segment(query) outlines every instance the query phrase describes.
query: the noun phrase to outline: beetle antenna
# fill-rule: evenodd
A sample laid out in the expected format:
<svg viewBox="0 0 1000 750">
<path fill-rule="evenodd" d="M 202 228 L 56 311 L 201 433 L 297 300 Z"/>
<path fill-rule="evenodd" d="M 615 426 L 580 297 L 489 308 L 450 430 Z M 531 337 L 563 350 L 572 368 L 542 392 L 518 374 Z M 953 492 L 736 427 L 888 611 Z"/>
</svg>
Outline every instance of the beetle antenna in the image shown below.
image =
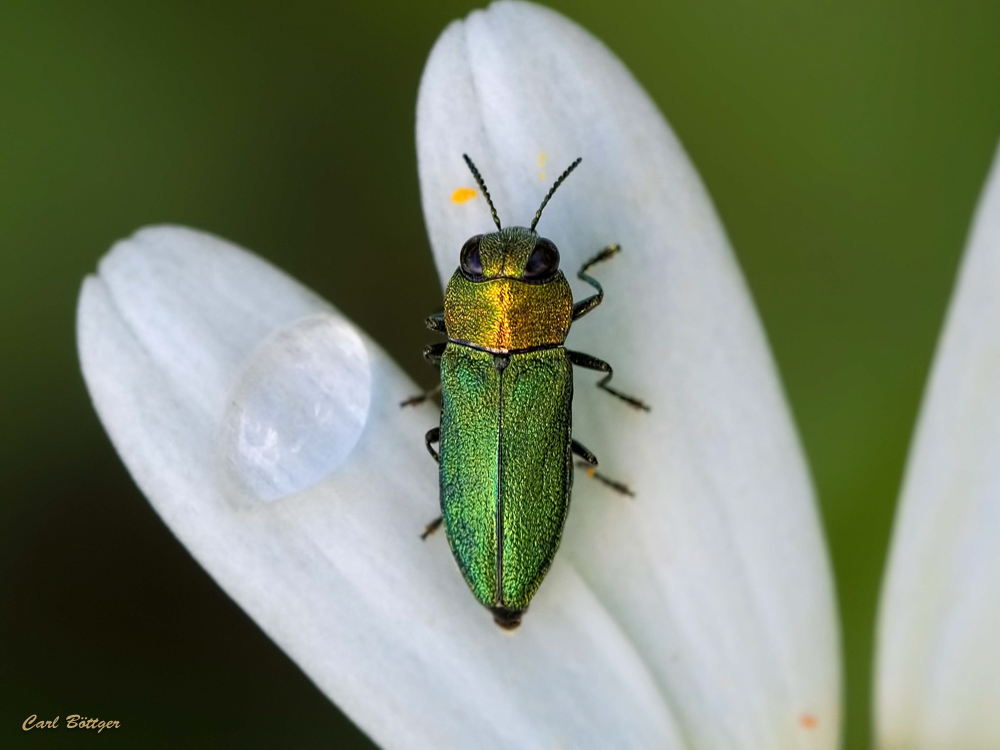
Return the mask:
<svg viewBox="0 0 1000 750">
<path fill-rule="evenodd" d="M 488 203 L 492 217 L 498 229 L 501 230 L 501 224 L 496 210 L 494 206 L 484 181 L 475 165 L 467 154 L 463 154 L 463 157 L 484 195 Z"/>
<path fill-rule="evenodd" d="M 582 161 L 582 157 L 578 157 L 560 176 L 555 182 L 543 200 L 530 226 L 530 230 L 534 231 L 544 209 L 556 190 L 569 175 Z"/>
</svg>

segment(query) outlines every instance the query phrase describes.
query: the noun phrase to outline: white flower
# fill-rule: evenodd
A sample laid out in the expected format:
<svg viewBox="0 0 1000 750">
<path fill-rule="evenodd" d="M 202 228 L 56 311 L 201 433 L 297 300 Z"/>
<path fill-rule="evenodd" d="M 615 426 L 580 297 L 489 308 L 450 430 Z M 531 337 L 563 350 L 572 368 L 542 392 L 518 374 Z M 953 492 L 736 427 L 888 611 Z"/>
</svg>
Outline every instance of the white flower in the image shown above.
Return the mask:
<svg viewBox="0 0 1000 750">
<path fill-rule="evenodd" d="M 978 209 L 932 371 L 908 463 L 882 595 L 878 633 L 876 733 L 880 749 L 1000 748 L 1000 156 L 998 152 Z"/>
<path fill-rule="evenodd" d="M 527 224 L 555 175 L 579 155 L 585 159 L 547 208 L 538 229 L 559 244 L 567 276 L 600 247 L 618 241 L 624 252 L 598 272 L 607 294 L 603 306 L 575 326 L 568 344 L 612 362 L 621 387 L 653 403 L 651 414 L 637 413 L 592 387 L 592 374 L 577 373 L 574 433 L 601 458 L 602 469 L 631 483 L 638 496 L 629 501 L 579 477 L 563 545 L 520 630 L 507 637 L 469 593 L 441 536 L 422 543 L 417 534 L 437 513 L 438 476 L 422 440 L 437 418 L 433 407 L 397 408 L 416 388 L 373 342 L 320 299 L 263 261 L 221 240 L 183 228 L 149 228 L 114 246 L 82 288 L 77 332 L 84 375 L 101 419 L 135 480 L 166 523 L 207 571 L 364 731 L 384 747 L 572 747 L 835 748 L 839 740 L 840 656 L 831 578 L 810 482 L 767 345 L 731 250 L 703 186 L 662 116 L 620 62 L 592 37 L 554 12 L 532 5 L 503 1 L 448 27 L 433 50 L 420 88 L 417 136 L 421 190 L 430 238 L 442 280 L 453 272 L 463 240 L 492 226 L 483 199 L 453 201 L 456 189 L 473 186 L 461 154 L 475 158 L 505 224 Z"/>
</svg>

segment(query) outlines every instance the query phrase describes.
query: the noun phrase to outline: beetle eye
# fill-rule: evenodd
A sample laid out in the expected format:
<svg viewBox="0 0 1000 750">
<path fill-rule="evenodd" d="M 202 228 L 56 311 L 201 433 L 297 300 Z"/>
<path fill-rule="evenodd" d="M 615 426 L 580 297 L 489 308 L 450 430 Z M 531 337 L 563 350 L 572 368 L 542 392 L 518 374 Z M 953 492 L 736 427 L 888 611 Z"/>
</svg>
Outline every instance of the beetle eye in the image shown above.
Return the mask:
<svg viewBox="0 0 1000 750">
<path fill-rule="evenodd" d="M 460 256 L 460 267 L 462 272 L 465 277 L 471 280 L 482 280 L 483 276 L 483 270 L 480 252 L 480 245 L 483 235 L 476 235 L 468 240 L 463 247 Z"/>
<path fill-rule="evenodd" d="M 524 280 L 543 280 L 555 274 L 559 265 L 559 252 L 552 242 L 543 238 L 539 238 L 524 270 L 523 276 Z"/>
</svg>

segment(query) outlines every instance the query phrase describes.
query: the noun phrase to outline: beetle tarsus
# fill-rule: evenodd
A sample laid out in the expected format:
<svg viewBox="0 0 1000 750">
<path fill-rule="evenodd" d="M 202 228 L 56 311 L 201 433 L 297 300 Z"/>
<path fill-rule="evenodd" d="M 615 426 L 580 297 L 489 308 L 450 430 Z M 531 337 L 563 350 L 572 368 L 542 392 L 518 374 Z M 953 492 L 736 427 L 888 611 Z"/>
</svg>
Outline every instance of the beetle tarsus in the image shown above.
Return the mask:
<svg viewBox="0 0 1000 750">
<path fill-rule="evenodd" d="M 651 412 L 651 407 L 643 401 L 637 398 L 630 396 L 608 386 L 607 381 L 611 378 L 610 374 L 598 382 L 598 387 L 625 402 L 634 408 L 647 412 Z"/>
<path fill-rule="evenodd" d="M 423 531 L 420 535 L 421 540 L 425 541 L 428 537 L 438 530 L 442 524 L 443 520 L 443 516 L 438 516 L 438 517 L 426 525 Z"/>
<path fill-rule="evenodd" d="M 619 481 L 613 479 L 601 473 L 596 471 L 593 465 L 584 460 L 575 462 L 576 467 L 583 469 L 588 476 L 599 481 L 610 488 L 621 494 L 631 497 L 635 497 L 634 491 L 627 485 Z"/>
<path fill-rule="evenodd" d="M 440 382 L 437 386 L 429 391 L 411 397 L 401 402 L 399 407 L 404 408 L 421 404 L 437 395 L 439 395 L 441 391 L 441 385 Z"/>
<path fill-rule="evenodd" d="M 610 387 L 608 383 L 614 375 L 612 367 L 606 362 L 590 355 L 580 352 L 566 349 L 566 352 L 571 363 L 584 368 L 606 373 L 605 377 L 597 383 L 598 387 L 627 403 L 634 408 L 649 412 L 651 407 L 641 400 Z"/>
</svg>

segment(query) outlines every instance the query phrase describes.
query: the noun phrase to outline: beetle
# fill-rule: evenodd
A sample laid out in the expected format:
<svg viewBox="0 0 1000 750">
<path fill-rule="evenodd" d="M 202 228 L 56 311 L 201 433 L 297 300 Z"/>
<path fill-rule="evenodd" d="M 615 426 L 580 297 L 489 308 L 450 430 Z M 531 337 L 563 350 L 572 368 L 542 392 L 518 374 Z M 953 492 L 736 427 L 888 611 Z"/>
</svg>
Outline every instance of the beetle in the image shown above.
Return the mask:
<svg viewBox="0 0 1000 750">
<path fill-rule="evenodd" d="M 528 227 L 502 227 L 484 180 L 468 155 L 462 155 L 489 205 L 497 231 L 473 236 L 462 247 L 459 266 L 445 289 L 444 311 L 426 318 L 427 328 L 447 335 L 447 342 L 426 346 L 423 357 L 440 368 L 440 385 L 434 391 L 403 401 L 404 406 L 419 403 L 440 389 L 442 403 L 440 425 L 425 433 L 426 448 L 439 464 L 441 515 L 424 528 L 424 539 L 442 524 L 457 564 L 475 597 L 492 612 L 495 623 L 508 631 L 516 628 L 556 554 L 568 512 L 573 478 L 573 454 L 582 458 L 588 474 L 629 495 L 628 487 L 596 473 L 597 457 L 572 437 L 573 365 L 605 373 L 597 386 L 635 408 L 649 411 L 648 405 L 607 385 L 614 374 L 608 362 L 564 347 L 571 324 L 601 304 L 604 290 L 587 270 L 619 253 L 619 245 L 607 246 L 584 264 L 577 276 L 596 289 L 596 293 L 574 304 L 569 283 L 560 269 L 557 245 L 534 231 L 544 209 L 559 186 L 583 160 L 578 157 L 553 184 Z"/>
</svg>

